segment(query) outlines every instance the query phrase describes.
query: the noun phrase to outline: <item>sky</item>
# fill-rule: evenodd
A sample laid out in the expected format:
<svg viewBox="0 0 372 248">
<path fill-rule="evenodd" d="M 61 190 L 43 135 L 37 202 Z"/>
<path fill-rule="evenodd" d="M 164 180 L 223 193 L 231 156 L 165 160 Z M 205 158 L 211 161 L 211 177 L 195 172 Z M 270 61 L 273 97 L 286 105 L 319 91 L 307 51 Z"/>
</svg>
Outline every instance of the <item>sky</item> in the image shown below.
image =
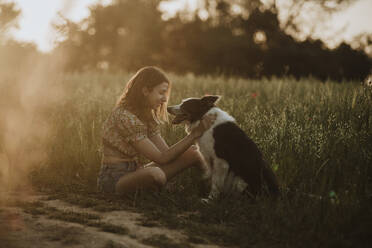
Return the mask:
<svg viewBox="0 0 372 248">
<path fill-rule="evenodd" d="M 51 24 L 57 20 L 57 12 L 73 21 L 80 21 L 89 15 L 89 5 L 99 2 L 106 4 L 111 0 L 11 0 L 18 5 L 22 12 L 19 22 L 19 29 L 12 31 L 11 35 L 17 40 L 24 41 L 34 42 L 40 51 L 47 52 L 53 48 L 55 38 Z M 318 31 L 317 37 L 336 43 L 342 40 L 351 41 L 354 36 L 362 32 L 367 32 L 372 33 L 372 0 L 358 0 L 355 4 L 351 6 L 343 12 L 333 16 L 326 24 L 331 32 Z M 177 10 L 187 7 L 192 9 L 196 7 L 195 0 L 173 0 L 166 4 L 161 4 L 161 9 L 173 13 Z M 335 36 L 332 30 L 343 30 Z"/>
</svg>

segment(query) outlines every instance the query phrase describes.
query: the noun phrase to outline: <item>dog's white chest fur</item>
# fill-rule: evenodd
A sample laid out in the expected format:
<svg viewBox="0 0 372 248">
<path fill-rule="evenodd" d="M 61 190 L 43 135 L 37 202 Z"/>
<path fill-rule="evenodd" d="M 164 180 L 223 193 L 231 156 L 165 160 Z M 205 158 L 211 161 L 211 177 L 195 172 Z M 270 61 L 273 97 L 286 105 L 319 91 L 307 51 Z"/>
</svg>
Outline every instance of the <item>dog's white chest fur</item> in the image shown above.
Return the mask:
<svg viewBox="0 0 372 248">
<path fill-rule="evenodd" d="M 227 113 L 216 107 L 214 107 L 207 112 L 206 115 L 211 114 L 216 114 L 216 119 L 212 126 L 206 131 L 204 133 L 199 139 L 197 143 L 201 152 L 205 158 L 210 157 L 215 157 L 214 145 L 215 141 L 213 135 L 213 128 L 218 125 L 225 122 L 230 121 L 235 122 L 235 119 Z M 189 132 L 193 129 L 198 126 L 200 122 L 198 121 L 192 124 L 193 125 L 186 126 L 188 132 Z"/>
<path fill-rule="evenodd" d="M 226 112 L 216 107 L 214 107 L 207 112 L 206 115 L 211 114 L 216 114 L 216 119 L 212 126 L 207 130 L 204 133 L 197 142 L 198 147 L 204 158 L 207 165 L 208 169 L 206 173 L 206 177 L 211 177 L 212 183 L 212 187 L 210 197 L 217 197 L 220 192 L 224 192 L 229 193 L 233 191 L 243 191 L 246 186 L 246 184 L 241 178 L 234 175 L 232 171 L 229 170 L 229 166 L 228 162 L 223 159 L 217 157 L 214 149 L 215 145 L 215 139 L 213 135 L 213 128 L 225 122 L 235 122 L 235 119 Z M 193 129 L 198 126 L 200 122 L 198 121 L 190 125 L 186 125 L 186 131 L 189 133 Z"/>
</svg>

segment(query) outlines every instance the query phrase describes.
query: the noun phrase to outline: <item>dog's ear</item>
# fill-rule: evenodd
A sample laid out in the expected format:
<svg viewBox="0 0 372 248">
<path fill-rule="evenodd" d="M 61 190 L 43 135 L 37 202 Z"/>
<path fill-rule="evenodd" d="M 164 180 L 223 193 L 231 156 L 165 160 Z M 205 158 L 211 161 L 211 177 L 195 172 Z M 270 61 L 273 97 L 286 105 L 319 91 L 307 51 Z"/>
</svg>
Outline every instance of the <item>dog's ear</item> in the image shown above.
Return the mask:
<svg viewBox="0 0 372 248">
<path fill-rule="evenodd" d="M 221 96 L 215 95 L 207 95 L 203 97 L 202 97 L 201 101 L 202 99 L 202 101 L 207 103 L 211 105 L 213 105 L 218 101 L 220 100 Z"/>
</svg>

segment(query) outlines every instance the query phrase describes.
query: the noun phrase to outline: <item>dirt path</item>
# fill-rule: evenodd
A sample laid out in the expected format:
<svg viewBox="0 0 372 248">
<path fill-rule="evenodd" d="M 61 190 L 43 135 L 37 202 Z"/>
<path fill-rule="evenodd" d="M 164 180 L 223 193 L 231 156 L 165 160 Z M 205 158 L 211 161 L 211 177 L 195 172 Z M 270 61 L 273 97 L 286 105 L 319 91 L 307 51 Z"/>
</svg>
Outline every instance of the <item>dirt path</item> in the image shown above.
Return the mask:
<svg viewBox="0 0 372 248">
<path fill-rule="evenodd" d="M 153 247 L 178 247 L 213 248 L 218 246 L 207 244 L 192 244 L 187 241 L 188 237 L 178 230 L 171 230 L 158 225 L 149 227 L 140 224 L 141 214 L 127 211 L 98 212 L 88 208 L 83 208 L 58 200 L 47 200 L 45 196 L 33 194 L 23 198 L 22 203 L 12 204 L 0 204 L 0 248 L 21 248 L 25 247 L 50 248 L 68 247 L 79 248 L 87 247 L 92 248 L 96 248 Z M 43 209 L 55 213 L 62 213 L 61 216 L 69 216 L 69 221 L 52 218 L 46 214 L 42 214 L 38 208 L 28 209 L 17 205 L 21 204 L 36 203 L 43 206 Z M 99 222 L 89 222 L 84 223 L 84 218 L 78 219 L 79 216 L 84 216 L 90 219 L 99 219 Z M 8 196 L 7 202 L 13 202 L 15 196 Z M 83 223 L 72 223 L 81 221 Z M 104 232 L 101 227 L 106 228 Z M 115 230 L 118 229 L 119 233 Z"/>
</svg>

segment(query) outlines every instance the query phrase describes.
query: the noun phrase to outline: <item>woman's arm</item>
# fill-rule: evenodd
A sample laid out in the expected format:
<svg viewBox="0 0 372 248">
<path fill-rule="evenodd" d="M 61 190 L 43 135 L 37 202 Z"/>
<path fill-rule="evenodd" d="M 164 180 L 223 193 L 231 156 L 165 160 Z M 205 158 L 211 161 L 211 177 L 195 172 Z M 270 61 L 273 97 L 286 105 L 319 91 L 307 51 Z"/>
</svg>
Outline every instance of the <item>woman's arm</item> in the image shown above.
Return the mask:
<svg viewBox="0 0 372 248">
<path fill-rule="evenodd" d="M 187 150 L 195 141 L 199 137 L 194 134 L 190 134 L 177 143 L 166 150 L 162 152 L 156 146 L 149 138 L 145 138 L 133 143 L 134 148 L 147 158 L 153 161 L 158 164 L 166 164 L 170 162 L 175 159 Z"/>
<path fill-rule="evenodd" d="M 158 164 L 166 164 L 170 162 L 175 159 L 187 150 L 207 129 L 209 129 L 215 120 L 216 116 L 208 116 L 200 122 L 199 126 L 177 143 L 172 146 L 165 151 L 161 151 L 149 138 L 145 138 L 133 143 L 132 144 L 136 150 L 149 159 L 154 162 Z"/>
<path fill-rule="evenodd" d="M 162 152 L 163 152 L 169 149 L 169 147 L 167 143 L 165 141 L 160 134 L 158 134 L 149 138 L 156 147 Z"/>
</svg>

